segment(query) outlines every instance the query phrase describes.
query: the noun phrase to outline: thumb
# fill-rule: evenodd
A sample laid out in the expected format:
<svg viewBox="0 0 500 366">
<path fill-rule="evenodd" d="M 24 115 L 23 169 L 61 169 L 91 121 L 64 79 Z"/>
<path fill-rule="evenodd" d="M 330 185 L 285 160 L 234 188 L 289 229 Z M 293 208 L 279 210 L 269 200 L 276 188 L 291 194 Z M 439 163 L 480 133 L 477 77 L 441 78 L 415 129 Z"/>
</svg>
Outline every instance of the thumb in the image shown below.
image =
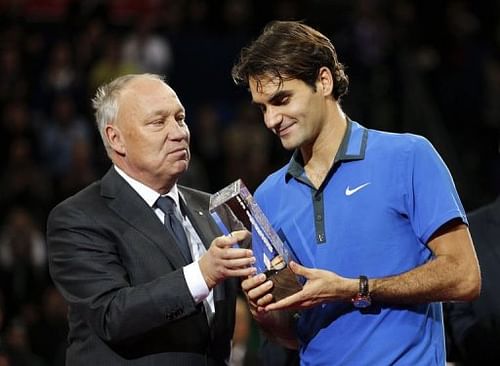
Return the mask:
<svg viewBox="0 0 500 366">
<path fill-rule="evenodd" d="M 291 269 L 294 274 L 300 275 L 306 278 L 308 278 L 308 276 L 310 273 L 310 269 L 299 264 L 293 261 L 290 261 L 289 264 L 290 269 Z"/>
</svg>

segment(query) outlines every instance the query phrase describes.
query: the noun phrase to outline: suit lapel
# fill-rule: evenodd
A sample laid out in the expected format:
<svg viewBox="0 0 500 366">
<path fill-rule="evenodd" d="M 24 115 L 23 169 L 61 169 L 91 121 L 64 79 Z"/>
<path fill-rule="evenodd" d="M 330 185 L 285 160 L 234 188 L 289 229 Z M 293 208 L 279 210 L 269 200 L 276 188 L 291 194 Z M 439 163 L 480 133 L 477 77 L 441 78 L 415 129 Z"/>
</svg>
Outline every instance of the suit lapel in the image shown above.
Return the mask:
<svg viewBox="0 0 500 366">
<path fill-rule="evenodd" d="M 211 217 L 208 207 L 208 202 L 198 199 L 189 191 L 180 186 L 178 186 L 180 194 L 180 204 L 183 211 L 188 217 L 199 236 L 206 249 L 210 247 L 212 240 L 216 237 L 222 235 L 219 229 Z M 225 300 L 225 287 L 224 282 L 222 282 L 214 288 L 214 301 L 216 305 L 218 301 Z"/>
<path fill-rule="evenodd" d="M 102 187 L 101 194 L 110 199 L 109 206 L 115 213 L 126 221 L 139 232 L 152 241 L 167 258 L 174 268 L 181 268 L 186 263 L 179 249 L 175 243 L 174 239 L 164 227 L 152 209 L 146 203 L 112 167 L 102 179 Z"/>
<path fill-rule="evenodd" d="M 178 186 L 180 194 L 180 200 L 181 210 L 186 214 L 199 236 L 206 249 L 208 249 L 213 239 L 221 234 L 216 225 L 212 219 L 209 211 L 207 202 L 204 203 L 194 197 L 189 191 L 185 190 L 183 186 Z"/>
</svg>

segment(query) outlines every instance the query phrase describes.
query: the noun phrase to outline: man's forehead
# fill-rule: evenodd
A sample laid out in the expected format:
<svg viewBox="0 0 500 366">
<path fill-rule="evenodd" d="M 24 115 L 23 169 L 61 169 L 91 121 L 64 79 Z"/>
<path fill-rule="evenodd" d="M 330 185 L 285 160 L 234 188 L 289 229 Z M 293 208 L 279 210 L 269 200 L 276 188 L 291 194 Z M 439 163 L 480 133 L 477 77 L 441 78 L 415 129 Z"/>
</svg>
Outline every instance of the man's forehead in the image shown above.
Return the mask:
<svg viewBox="0 0 500 366">
<path fill-rule="evenodd" d="M 131 81 L 126 85 L 124 87 L 120 93 L 120 98 L 123 103 L 123 101 L 132 102 L 147 99 L 163 99 L 167 98 L 172 102 L 180 102 L 178 96 L 172 88 L 162 81 L 157 79 L 149 78 L 143 77 L 145 78 L 139 78 Z"/>
<path fill-rule="evenodd" d="M 271 95 L 283 89 L 284 80 L 276 76 L 264 75 L 266 76 L 252 77 L 249 78 L 249 84 L 252 94 L 255 93 L 267 95 Z"/>
<path fill-rule="evenodd" d="M 168 113 L 169 114 L 184 112 L 184 107 L 173 89 L 162 81 L 157 79 L 144 77 L 133 80 L 124 87 L 120 93 L 120 106 L 119 111 L 126 113 L 133 111 L 149 116 Z"/>
<path fill-rule="evenodd" d="M 168 85 L 163 81 L 159 79 L 143 76 L 129 81 L 123 88 L 124 91 L 131 91 L 135 92 L 146 91 L 150 90 L 152 88 L 159 88 L 164 89 L 169 94 L 174 97 L 177 97 L 175 91 Z"/>
</svg>

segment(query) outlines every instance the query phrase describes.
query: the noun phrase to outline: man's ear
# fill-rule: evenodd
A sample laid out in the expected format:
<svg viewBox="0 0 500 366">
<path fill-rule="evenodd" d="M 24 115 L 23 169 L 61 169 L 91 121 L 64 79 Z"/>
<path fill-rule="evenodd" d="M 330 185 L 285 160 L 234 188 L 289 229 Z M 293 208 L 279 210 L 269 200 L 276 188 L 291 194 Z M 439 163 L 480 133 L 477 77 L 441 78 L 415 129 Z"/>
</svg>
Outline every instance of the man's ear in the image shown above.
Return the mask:
<svg viewBox="0 0 500 366">
<path fill-rule="evenodd" d="M 124 155 L 125 153 L 125 149 L 120 131 L 116 126 L 109 124 L 105 126 L 105 137 L 111 149 L 120 155 Z"/>
<path fill-rule="evenodd" d="M 318 77 L 316 82 L 317 88 L 317 90 L 325 96 L 329 96 L 332 95 L 333 88 L 334 82 L 333 77 L 331 71 L 328 67 L 324 66 L 322 67 L 321 67 L 318 73 Z"/>
</svg>

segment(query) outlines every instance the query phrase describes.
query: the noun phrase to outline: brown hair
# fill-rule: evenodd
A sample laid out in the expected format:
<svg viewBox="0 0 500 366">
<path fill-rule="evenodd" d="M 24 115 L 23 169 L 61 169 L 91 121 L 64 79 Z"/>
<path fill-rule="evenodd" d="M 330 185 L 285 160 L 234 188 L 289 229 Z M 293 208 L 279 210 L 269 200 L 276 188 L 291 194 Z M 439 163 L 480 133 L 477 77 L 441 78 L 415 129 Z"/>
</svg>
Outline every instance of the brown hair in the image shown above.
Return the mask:
<svg viewBox="0 0 500 366">
<path fill-rule="evenodd" d="M 238 62 L 233 66 L 232 75 L 234 82 L 238 85 L 248 86 L 250 76 L 258 80 L 265 76 L 276 77 L 282 82 L 283 80 L 298 79 L 303 81 L 314 89 L 320 68 L 326 66 L 331 70 L 334 80 L 333 96 L 337 100 L 347 93 L 349 81 L 342 64 L 338 60 L 334 46 L 328 38 L 318 31 L 298 21 L 273 21 L 264 28 L 263 32 L 253 43 L 242 49 Z"/>
</svg>

